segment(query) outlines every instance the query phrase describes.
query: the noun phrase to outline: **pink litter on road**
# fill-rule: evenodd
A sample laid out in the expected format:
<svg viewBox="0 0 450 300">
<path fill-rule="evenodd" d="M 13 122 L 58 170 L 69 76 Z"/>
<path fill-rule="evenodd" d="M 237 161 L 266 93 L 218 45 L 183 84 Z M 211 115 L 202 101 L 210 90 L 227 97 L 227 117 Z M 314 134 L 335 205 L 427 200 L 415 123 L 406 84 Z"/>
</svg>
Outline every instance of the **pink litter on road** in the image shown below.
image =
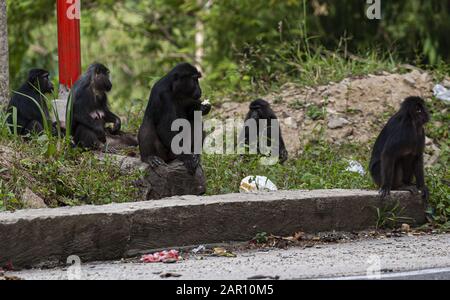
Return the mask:
<svg viewBox="0 0 450 300">
<path fill-rule="evenodd" d="M 169 260 L 173 260 L 178 261 L 180 257 L 179 256 L 179 252 L 176 250 L 172 250 L 168 251 L 164 251 L 153 253 L 154 254 L 143 255 L 140 262 L 149 263 L 164 262 Z"/>
</svg>

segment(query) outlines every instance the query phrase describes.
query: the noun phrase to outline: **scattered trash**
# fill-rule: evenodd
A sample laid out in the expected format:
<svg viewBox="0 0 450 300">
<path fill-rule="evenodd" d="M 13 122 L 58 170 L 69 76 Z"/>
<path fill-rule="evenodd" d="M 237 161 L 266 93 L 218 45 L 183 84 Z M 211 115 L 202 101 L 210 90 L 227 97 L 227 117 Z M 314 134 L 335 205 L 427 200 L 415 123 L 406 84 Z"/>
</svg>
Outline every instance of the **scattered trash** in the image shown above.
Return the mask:
<svg viewBox="0 0 450 300">
<path fill-rule="evenodd" d="M 204 253 L 206 251 L 206 247 L 203 245 L 201 245 L 199 246 L 191 251 L 191 252 L 195 254 Z"/>
<path fill-rule="evenodd" d="M 241 181 L 240 188 L 240 192 L 243 193 L 255 193 L 264 191 L 268 192 L 277 191 L 278 189 L 275 184 L 266 177 L 264 176 L 248 176 Z"/>
<path fill-rule="evenodd" d="M 178 261 L 180 259 L 179 252 L 175 250 L 171 250 L 169 251 L 165 251 L 157 252 L 153 254 L 146 255 L 142 255 L 141 262 L 148 263 L 154 263 L 158 262 L 169 263 L 174 263 Z"/>
<path fill-rule="evenodd" d="M 349 161 L 349 165 L 346 169 L 346 171 L 361 174 L 359 175 L 363 176 L 367 173 L 366 172 L 364 169 L 364 168 L 359 162 L 355 161 L 351 160 L 353 161 Z"/>
<path fill-rule="evenodd" d="M 218 247 L 213 249 L 213 256 L 228 257 L 236 257 L 236 254 L 235 254 L 231 252 L 226 250 L 227 249 L 220 247 Z"/>
<path fill-rule="evenodd" d="M 402 232 L 406 232 L 407 233 L 411 231 L 411 228 L 409 224 L 402 224 L 401 229 Z"/>
<path fill-rule="evenodd" d="M 169 278 L 173 277 L 176 278 L 183 276 L 181 274 L 173 273 L 169 272 L 167 273 L 163 273 L 159 276 L 162 278 Z"/>
<path fill-rule="evenodd" d="M 23 279 L 16 276 L 9 276 L 3 275 L 3 277 L 0 273 L 0 281 L 19 281 L 23 280 Z"/>
<path fill-rule="evenodd" d="M 296 232 L 293 236 L 284 238 L 284 239 L 292 242 L 296 242 L 302 240 L 304 238 L 305 234 L 304 232 Z"/>
<path fill-rule="evenodd" d="M 296 232 L 293 236 L 285 237 L 270 235 L 264 232 L 257 234 L 249 243 L 258 247 L 265 247 L 285 249 L 287 247 L 291 244 L 295 244 L 299 242 L 304 239 L 306 233 L 300 232 Z"/>
<path fill-rule="evenodd" d="M 448 89 L 442 85 L 438 84 L 433 88 L 434 96 L 437 98 L 447 103 L 450 103 L 450 89 Z"/>
</svg>

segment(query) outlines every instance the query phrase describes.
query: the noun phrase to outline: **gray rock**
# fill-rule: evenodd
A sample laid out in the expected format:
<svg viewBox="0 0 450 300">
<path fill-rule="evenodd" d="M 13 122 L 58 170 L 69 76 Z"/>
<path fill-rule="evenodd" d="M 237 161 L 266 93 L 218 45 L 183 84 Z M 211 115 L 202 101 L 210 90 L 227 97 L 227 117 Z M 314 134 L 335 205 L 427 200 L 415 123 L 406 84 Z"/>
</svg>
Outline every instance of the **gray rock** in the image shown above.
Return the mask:
<svg viewBox="0 0 450 300">
<path fill-rule="evenodd" d="M 48 207 L 45 203 L 43 199 L 38 196 L 32 191 L 28 188 L 26 188 L 25 191 L 22 196 L 22 201 L 24 205 L 25 208 L 32 209 L 37 209 L 46 208 Z"/>
<path fill-rule="evenodd" d="M 344 118 L 340 117 L 334 117 L 336 116 L 332 117 L 331 118 L 328 123 L 328 128 L 332 129 L 336 129 L 341 128 L 349 124 L 350 124 L 350 122 Z"/>
<path fill-rule="evenodd" d="M 106 153 L 97 153 L 97 158 L 103 161 L 110 161 L 120 167 L 121 171 L 127 172 L 140 171 L 145 171 L 149 166 L 148 164 L 144 163 L 138 158 L 119 155 Z"/>
<path fill-rule="evenodd" d="M 198 167 L 196 172 L 194 175 L 190 174 L 181 161 L 176 160 L 168 164 L 159 166 L 153 169 L 149 166 L 147 170 L 147 174 L 141 182 L 144 192 L 145 200 L 155 200 L 173 196 L 192 195 L 203 195 L 206 191 L 206 180 L 202 166 Z"/>
<path fill-rule="evenodd" d="M 97 157 L 101 160 L 105 161 L 109 160 L 119 166 L 122 172 L 127 172 L 140 171 L 146 173 L 145 177 L 140 180 L 137 184 L 142 191 L 144 200 L 156 200 L 168 197 L 188 195 L 203 195 L 206 191 L 206 180 L 203 169 L 200 165 L 195 174 L 193 175 L 189 173 L 182 162 L 177 159 L 169 164 L 162 165 L 153 169 L 148 164 L 141 161 L 140 158 L 130 157 L 112 154 L 98 153 Z"/>
<path fill-rule="evenodd" d="M 410 74 L 405 75 L 404 80 L 404 82 L 412 87 L 415 87 L 416 85 L 416 79 L 412 76 L 414 76 L 414 72 L 412 73 L 408 73 Z"/>
</svg>

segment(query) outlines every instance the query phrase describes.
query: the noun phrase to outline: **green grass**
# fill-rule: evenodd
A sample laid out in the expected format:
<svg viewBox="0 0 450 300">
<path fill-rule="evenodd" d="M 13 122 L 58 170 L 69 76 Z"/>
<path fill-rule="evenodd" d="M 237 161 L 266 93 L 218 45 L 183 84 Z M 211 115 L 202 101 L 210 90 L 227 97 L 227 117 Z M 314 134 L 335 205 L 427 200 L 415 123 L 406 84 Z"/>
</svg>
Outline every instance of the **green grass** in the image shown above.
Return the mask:
<svg viewBox="0 0 450 300">
<path fill-rule="evenodd" d="M 17 153 L 14 158 L 3 158 L 4 163 L 0 165 L 0 210 L 14 210 L 23 208 L 24 204 L 21 197 L 25 189 L 29 188 L 44 200 L 48 206 L 53 207 L 72 205 L 95 204 L 106 204 L 114 202 L 120 202 L 135 201 L 139 199 L 139 192 L 132 182 L 142 177 L 138 172 L 123 174 L 118 167 L 111 160 L 101 161 L 91 152 L 84 152 L 71 146 L 69 132 L 65 136 L 61 135 L 59 129 L 57 137 L 52 135 L 50 127 L 47 125 L 42 135 L 29 135 L 25 138 L 18 137 L 16 118 L 12 118 L 14 124 L 6 124 L 8 114 L 0 108 L 0 146 L 5 146 Z M 70 117 L 65 118 L 70 125 Z M 70 116 L 70 109 L 66 115 Z"/>
<path fill-rule="evenodd" d="M 9 210 L 21 209 L 24 204 L 19 200 L 25 188 L 29 188 L 46 201 L 50 207 L 57 207 L 63 205 L 104 204 L 115 202 L 127 202 L 139 200 L 139 192 L 132 182 L 139 179 L 141 174 L 136 173 L 123 174 L 117 166 L 111 161 L 100 161 L 90 152 L 82 152 L 76 149 L 63 147 L 57 154 L 50 157 L 43 153 L 41 144 L 36 139 L 27 143 L 16 141 L 6 144 L 19 153 L 22 158 L 15 161 L 12 169 L 0 173 L 0 194 L 3 201 L 0 207 Z"/>
<path fill-rule="evenodd" d="M 241 65 L 231 68 L 225 77 L 221 76 L 216 78 L 216 73 L 210 77 L 206 76 L 202 87 L 207 97 L 211 98 L 212 103 L 220 103 L 224 97 L 238 102 L 250 101 L 269 93 L 277 91 L 286 83 L 294 83 L 300 86 L 316 86 L 340 81 L 346 78 L 378 73 L 383 71 L 404 73 L 404 69 L 400 68 L 391 54 L 381 55 L 374 51 L 368 51 L 358 56 L 344 57 L 340 48 L 333 52 L 319 48 L 306 52 L 302 40 L 297 43 L 288 44 L 280 50 L 266 49 L 264 45 L 254 50 L 256 55 L 247 55 L 242 58 Z M 300 108 L 305 104 L 299 103 Z"/>
<path fill-rule="evenodd" d="M 348 166 L 350 160 L 357 160 L 367 167 L 367 160 L 362 152 L 357 153 L 358 146 L 348 145 L 337 147 L 332 146 L 324 142 L 315 142 L 307 145 L 300 156 L 289 160 L 283 165 L 266 166 L 259 163 L 259 156 L 246 156 L 232 155 L 228 156 L 204 155 L 203 159 L 205 171 L 208 179 L 208 194 L 220 194 L 238 192 L 240 181 L 244 178 L 251 175 L 259 175 L 266 176 L 277 185 L 279 189 L 287 190 L 294 189 L 304 189 L 308 190 L 317 189 L 331 189 L 335 188 L 350 189 L 361 189 L 374 188 L 371 182 L 369 175 L 363 176 L 356 173 L 344 171 Z"/>
</svg>

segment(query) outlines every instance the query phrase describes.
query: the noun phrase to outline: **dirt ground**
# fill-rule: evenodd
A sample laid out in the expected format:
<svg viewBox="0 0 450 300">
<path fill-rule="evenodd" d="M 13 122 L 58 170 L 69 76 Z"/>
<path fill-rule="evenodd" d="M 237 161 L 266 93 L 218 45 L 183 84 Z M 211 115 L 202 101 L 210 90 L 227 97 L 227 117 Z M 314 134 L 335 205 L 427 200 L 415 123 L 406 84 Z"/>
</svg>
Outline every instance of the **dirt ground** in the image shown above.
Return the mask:
<svg viewBox="0 0 450 300">
<path fill-rule="evenodd" d="M 283 136 L 290 155 L 296 155 L 301 153 L 302 146 L 312 139 L 322 136 L 327 141 L 338 144 L 351 142 L 366 143 L 374 139 L 390 116 L 399 108 L 401 102 L 408 96 L 421 96 L 430 101 L 434 84 L 433 77 L 428 73 L 415 70 L 405 74 L 391 74 L 385 72 L 379 75 L 371 75 L 353 78 L 347 78 L 338 83 L 332 82 L 324 86 L 312 87 L 299 87 L 294 84 L 287 84 L 281 87 L 279 92 L 263 96 L 271 105 L 280 120 Z M 244 118 L 248 110 L 248 103 L 226 102 L 216 109 L 216 114 L 226 118 Z M 439 151 L 432 141 L 428 139 L 428 161 L 434 162 Z M 314 120 L 308 112 L 313 108 L 319 112 L 319 117 Z"/>
</svg>

